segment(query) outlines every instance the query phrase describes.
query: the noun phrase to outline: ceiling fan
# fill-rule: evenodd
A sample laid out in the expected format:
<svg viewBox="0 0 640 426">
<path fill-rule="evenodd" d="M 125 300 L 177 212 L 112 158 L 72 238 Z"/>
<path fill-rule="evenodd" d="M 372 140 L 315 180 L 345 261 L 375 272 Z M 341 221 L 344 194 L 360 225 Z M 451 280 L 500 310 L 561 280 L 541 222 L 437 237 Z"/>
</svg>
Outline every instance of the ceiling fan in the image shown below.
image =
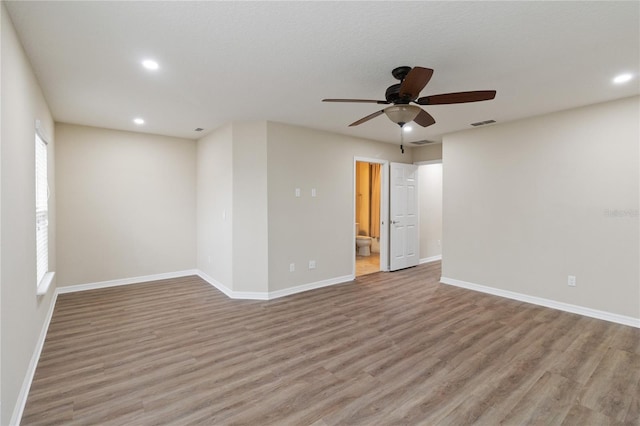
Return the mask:
<svg viewBox="0 0 640 426">
<path fill-rule="evenodd" d="M 385 113 L 389 119 L 402 127 L 407 123 L 413 121 L 421 126 L 426 127 L 435 124 L 435 119 L 427 112 L 421 108 L 410 104 L 425 105 L 432 105 L 466 103 L 495 99 L 496 90 L 471 91 L 450 93 L 420 97 L 418 97 L 431 78 L 434 71 L 430 68 L 401 66 L 396 68 L 392 71 L 392 76 L 401 82 L 386 88 L 385 100 L 351 99 L 323 99 L 323 102 L 344 102 L 371 103 L 392 105 L 362 118 L 350 124 L 349 126 L 357 126 Z"/>
</svg>

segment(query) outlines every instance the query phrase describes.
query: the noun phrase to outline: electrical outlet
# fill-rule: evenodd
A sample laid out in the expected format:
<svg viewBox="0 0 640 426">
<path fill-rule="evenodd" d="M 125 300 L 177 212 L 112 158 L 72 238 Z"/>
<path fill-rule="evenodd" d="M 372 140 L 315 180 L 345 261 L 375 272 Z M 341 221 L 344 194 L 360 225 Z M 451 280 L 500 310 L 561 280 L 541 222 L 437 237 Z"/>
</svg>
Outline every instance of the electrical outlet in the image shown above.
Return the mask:
<svg viewBox="0 0 640 426">
<path fill-rule="evenodd" d="M 311 195 L 312 197 L 316 197 L 317 195 L 317 193 L 316 188 L 312 188 L 311 191 Z"/>
<path fill-rule="evenodd" d="M 296 271 L 295 270 L 295 263 L 290 263 L 289 267 L 289 271 L 292 272 Z"/>
<path fill-rule="evenodd" d="M 576 286 L 576 277 L 574 276 L 569 275 L 568 278 L 568 285 L 574 287 Z"/>
<path fill-rule="evenodd" d="M 315 269 L 316 267 L 316 261 L 314 260 L 310 260 L 309 263 L 309 267 L 310 271 L 311 269 Z"/>
<path fill-rule="evenodd" d="M 301 197 L 301 189 L 299 188 L 295 188 L 295 197 Z"/>
</svg>

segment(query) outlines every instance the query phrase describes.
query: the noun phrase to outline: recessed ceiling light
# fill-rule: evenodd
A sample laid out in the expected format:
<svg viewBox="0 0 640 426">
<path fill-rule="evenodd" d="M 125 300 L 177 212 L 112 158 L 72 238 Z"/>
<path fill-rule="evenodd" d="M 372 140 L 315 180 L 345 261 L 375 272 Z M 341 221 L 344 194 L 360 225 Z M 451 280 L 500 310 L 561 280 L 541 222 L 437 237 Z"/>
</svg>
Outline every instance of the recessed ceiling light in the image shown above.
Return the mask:
<svg viewBox="0 0 640 426">
<path fill-rule="evenodd" d="M 414 129 L 410 126 L 405 126 L 407 125 L 403 126 L 404 133 L 405 132 L 410 132 Z"/>
<path fill-rule="evenodd" d="M 148 59 L 143 61 L 142 60 L 142 64 L 146 69 L 151 70 L 155 70 L 159 69 L 159 65 L 156 61 Z"/>
<path fill-rule="evenodd" d="M 633 75 L 629 73 L 625 73 L 617 76 L 613 79 L 613 83 L 618 84 L 626 83 L 626 82 L 630 81 L 633 77 Z"/>
<path fill-rule="evenodd" d="M 135 124 L 140 125 L 144 124 L 145 123 L 144 119 L 140 118 L 135 118 L 133 121 Z"/>
</svg>

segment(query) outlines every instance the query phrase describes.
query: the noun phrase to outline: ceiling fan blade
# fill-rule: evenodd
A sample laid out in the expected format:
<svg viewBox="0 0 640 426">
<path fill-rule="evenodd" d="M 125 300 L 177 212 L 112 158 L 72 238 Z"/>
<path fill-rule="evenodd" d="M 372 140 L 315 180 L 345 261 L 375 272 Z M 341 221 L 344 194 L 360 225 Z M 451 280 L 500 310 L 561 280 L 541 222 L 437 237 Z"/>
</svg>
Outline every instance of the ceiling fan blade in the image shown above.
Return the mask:
<svg viewBox="0 0 640 426">
<path fill-rule="evenodd" d="M 356 121 L 349 125 L 349 127 L 355 126 L 359 125 L 376 117 L 384 113 L 384 110 L 380 110 L 373 113 Z"/>
<path fill-rule="evenodd" d="M 450 104 L 476 102 L 494 99 L 496 95 L 496 90 L 488 90 L 486 91 L 474 91 L 450 93 L 437 95 L 427 96 L 418 99 L 416 102 L 421 105 L 427 105 Z"/>
<path fill-rule="evenodd" d="M 326 102 L 345 102 L 366 103 L 387 104 L 391 102 L 380 100 L 356 99 L 324 99 L 321 101 Z"/>
<path fill-rule="evenodd" d="M 427 112 L 423 110 L 418 114 L 414 120 L 416 123 L 423 127 L 427 127 L 436 123 L 435 119 Z"/>
<path fill-rule="evenodd" d="M 418 67 L 414 67 L 409 72 L 401 84 L 399 92 L 399 95 L 413 100 L 417 98 L 420 92 L 424 88 L 431 78 L 433 74 L 433 70 L 428 68 Z"/>
</svg>

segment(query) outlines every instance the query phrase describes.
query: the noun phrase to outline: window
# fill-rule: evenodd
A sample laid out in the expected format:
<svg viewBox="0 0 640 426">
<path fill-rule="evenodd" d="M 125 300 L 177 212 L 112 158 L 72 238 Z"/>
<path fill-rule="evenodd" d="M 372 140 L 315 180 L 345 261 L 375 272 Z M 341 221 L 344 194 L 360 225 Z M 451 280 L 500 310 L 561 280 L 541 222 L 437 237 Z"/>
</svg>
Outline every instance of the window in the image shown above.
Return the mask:
<svg viewBox="0 0 640 426">
<path fill-rule="evenodd" d="M 36 264 L 37 278 L 36 282 L 38 293 L 44 295 L 53 277 L 53 273 L 49 273 L 48 256 L 48 244 L 49 240 L 48 225 L 48 205 L 49 191 L 47 169 L 47 144 L 37 131 L 35 137 L 35 215 L 36 237 Z"/>
</svg>

